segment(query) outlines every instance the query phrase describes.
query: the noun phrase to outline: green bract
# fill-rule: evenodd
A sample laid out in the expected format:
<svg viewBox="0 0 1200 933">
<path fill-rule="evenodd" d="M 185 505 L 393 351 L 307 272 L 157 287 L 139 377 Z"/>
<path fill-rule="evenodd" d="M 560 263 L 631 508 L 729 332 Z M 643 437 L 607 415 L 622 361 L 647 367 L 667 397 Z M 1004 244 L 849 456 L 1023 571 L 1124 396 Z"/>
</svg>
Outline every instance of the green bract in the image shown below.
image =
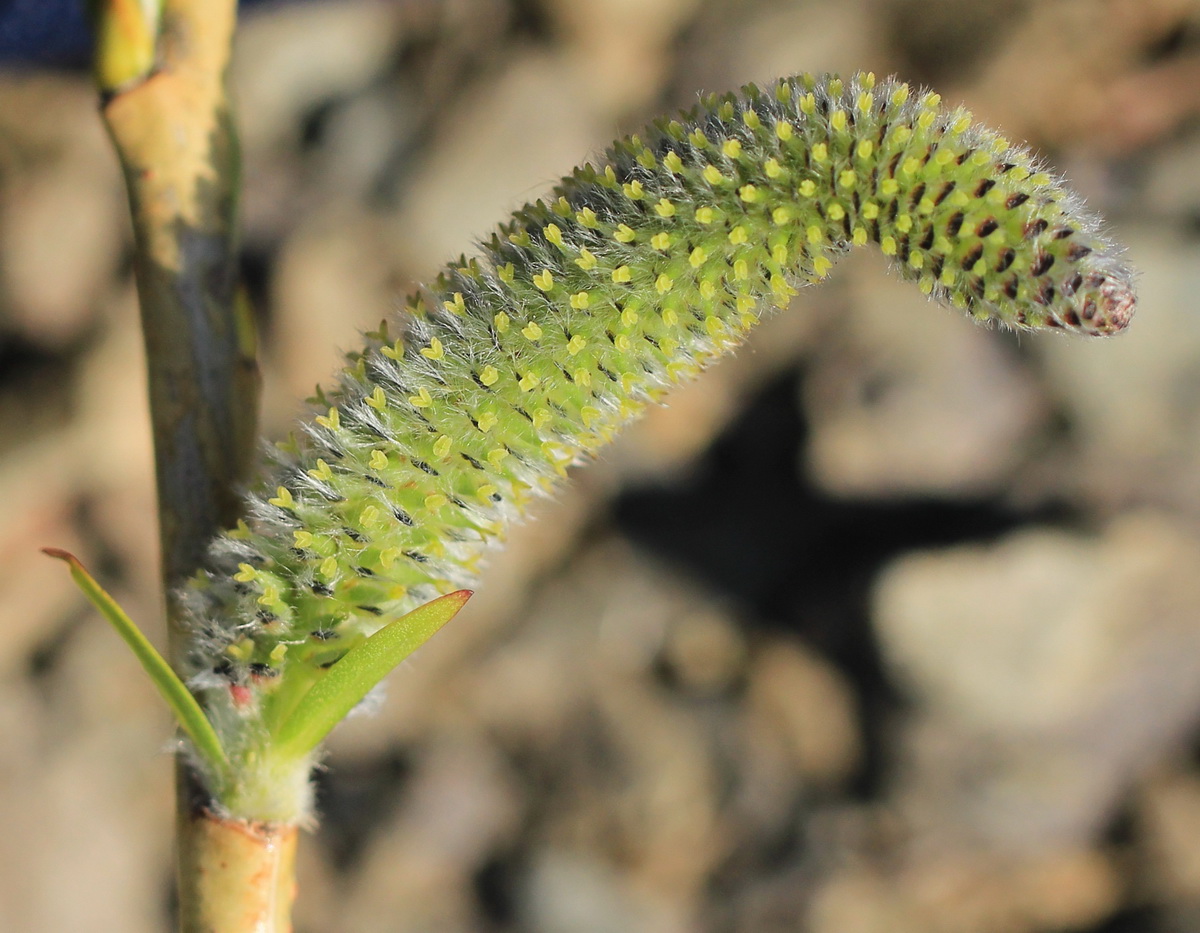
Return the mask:
<svg viewBox="0 0 1200 933">
<path fill-rule="evenodd" d="M 1059 328 L 1095 335 L 1123 329 L 1135 306 L 1128 270 L 1080 203 L 1022 149 L 901 83 L 859 75 L 848 81 L 802 76 L 703 100 L 694 110 L 613 145 L 602 164 L 579 167 L 549 198 L 522 208 L 475 256 L 451 264 L 433 285 L 412 298 L 404 318 L 369 335 L 294 439 L 272 450 L 265 490 L 248 497 L 246 521 L 218 540 L 185 597 L 190 613 L 189 675 L 231 760 L 232 782 L 212 781 L 219 800 L 239 816 L 294 819 L 303 809 L 310 747 L 271 744 L 328 668 L 392 619 L 475 578 L 480 556 L 530 500 L 667 390 L 737 344 L 765 311 L 828 273 L 834 259 L 853 245 L 877 244 L 902 276 L 978 319 L 1020 328 Z"/>
</svg>

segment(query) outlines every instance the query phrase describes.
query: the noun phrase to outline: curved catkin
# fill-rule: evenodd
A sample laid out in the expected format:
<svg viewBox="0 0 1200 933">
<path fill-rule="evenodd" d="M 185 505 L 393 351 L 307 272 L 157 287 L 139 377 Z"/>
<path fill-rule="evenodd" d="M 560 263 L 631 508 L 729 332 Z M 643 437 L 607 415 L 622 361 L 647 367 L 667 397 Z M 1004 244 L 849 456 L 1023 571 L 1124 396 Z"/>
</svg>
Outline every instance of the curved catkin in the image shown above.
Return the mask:
<svg viewBox="0 0 1200 933">
<path fill-rule="evenodd" d="M 855 245 L 876 244 L 903 278 L 976 318 L 1018 328 L 1058 328 L 1090 334 L 1110 334 L 1126 326 L 1134 306 L 1130 272 L 1075 198 L 1028 153 L 908 85 L 860 75 L 848 81 L 802 76 L 703 100 L 694 110 L 615 144 L 600 164 L 580 167 L 547 199 L 522 208 L 470 258 L 460 259 L 410 302 L 406 316 L 370 335 L 298 434 L 272 452 L 272 478 L 261 495 L 250 495 L 246 521 L 214 543 L 209 563 L 188 591 L 193 637 L 192 676 L 226 742 L 235 752 L 285 713 L 295 691 L 279 686 L 289 678 L 305 682 L 389 618 L 473 579 L 480 556 L 525 504 L 663 392 L 736 345 L 769 306 L 786 304 L 797 287 L 824 278 L 836 257 Z"/>
</svg>

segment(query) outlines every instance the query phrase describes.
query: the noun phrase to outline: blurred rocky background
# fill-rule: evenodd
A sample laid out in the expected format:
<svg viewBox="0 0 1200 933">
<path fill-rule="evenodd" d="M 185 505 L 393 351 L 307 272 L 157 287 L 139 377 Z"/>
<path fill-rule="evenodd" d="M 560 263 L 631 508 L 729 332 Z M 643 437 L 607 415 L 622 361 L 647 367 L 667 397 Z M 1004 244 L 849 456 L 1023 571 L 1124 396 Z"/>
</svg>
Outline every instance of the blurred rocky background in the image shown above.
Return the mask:
<svg viewBox="0 0 1200 933">
<path fill-rule="evenodd" d="M 929 84 L 1045 154 L 1106 216 L 1141 271 L 1141 313 L 1128 335 L 1101 343 L 982 330 L 887 277 L 878 255 L 857 255 L 756 333 L 750 344 L 607 449 L 497 555 L 471 607 L 392 679 L 383 712 L 342 726 L 318 785 L 322 824 L 303 844 L 298 932 L 488 933 L 1195 933 L 1200 923 L 1200 11 L 1191 0 L 312 0 L 246 8 L 234 72 L 245 154 L 243 273 L 263 325 L 266 429 L 280 436 L 302 398 L 407 290 L 616 135 L 710 91 L 797 71 L 867 69 Z M 170 928 L 170 722 L 132 659 L 38 546 L 75 549 L 158 640 L 151 460 L 124 197 L 85 74 L 26 62 L 6 65 L 0 86 L 0 930 L 139 933 Z M 0 51 L 11 57 L 33 47 L 0 29 Z"/>
</svg>

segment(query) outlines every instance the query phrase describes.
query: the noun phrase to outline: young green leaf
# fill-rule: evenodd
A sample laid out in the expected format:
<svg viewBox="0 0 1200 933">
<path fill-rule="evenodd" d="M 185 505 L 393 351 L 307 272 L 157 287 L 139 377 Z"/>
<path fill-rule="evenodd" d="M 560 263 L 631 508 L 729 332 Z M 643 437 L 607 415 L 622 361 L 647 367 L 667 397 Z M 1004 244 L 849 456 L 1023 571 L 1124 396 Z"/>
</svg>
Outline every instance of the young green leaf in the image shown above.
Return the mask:
<svg viewBox="0 0 1200 933">
<path fill-rule="evenodd" d="M 76 557 L 67 551 L 56 548 L 42 548 L 43 553 L 67 563 L 72 577 L 83 594 L 106 619 L 130 648 L 175 716 L 179 724 L 212 774 L 219 774 L 228 767 L 228 759 L 215 731 L 199 704 L 169 665 L 107 591 L 100 586 Z"/>
<path fill-rule="evenodd" d="M 301 758 L 310 753 L 343 718 L 389 673 L 457 614 L 473 593 L 469 590 L 459 590 L 429 602 L 385 626 L 338 660 L 308 692 L 275 734 L 271 743 L 272 754 L 278 759 Z"/>
</svg>

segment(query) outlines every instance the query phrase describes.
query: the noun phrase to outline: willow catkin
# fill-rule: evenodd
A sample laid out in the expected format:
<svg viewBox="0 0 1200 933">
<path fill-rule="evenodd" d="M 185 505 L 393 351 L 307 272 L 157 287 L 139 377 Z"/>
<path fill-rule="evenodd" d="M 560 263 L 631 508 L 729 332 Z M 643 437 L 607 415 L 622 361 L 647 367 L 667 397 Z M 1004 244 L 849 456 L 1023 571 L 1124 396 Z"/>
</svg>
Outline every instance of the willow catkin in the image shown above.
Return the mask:
<svg viewBox="0 0 1200 933">
<path fill-rule="evenodd" d="M 547 199 L 522 208 L 470 258 L 459 259 L 412 299 L 403 318 L 368 336 L 296 437 L 272 451 L 268 490 L 248 497 L 246 521 L 214 543 L 207 567 L 190 587 L 193 678 L 227 744 L 234 749 L 272 716 L 272 694 L 296 666 L 317 672 L 392 616 L 473 579 L 479 557 L 529 499 L 668 389 L 738 343 L 769 306 L 786 304 L 796 287 L 825 278 L 837 256 L 855 245 L 876 244 L 903 278 L 977 319 L 1019 328 L 1053 328 L 1106 335 L 1124 328 L 1134 307 L 1130 273 L 1092 215 L 1030 153 L 904 84 L 860 74 L 851 79 L 803 76 L 704 99 L 692 111 L 614 144 L 600 164 L 578 167 Z"/>
</svg>

